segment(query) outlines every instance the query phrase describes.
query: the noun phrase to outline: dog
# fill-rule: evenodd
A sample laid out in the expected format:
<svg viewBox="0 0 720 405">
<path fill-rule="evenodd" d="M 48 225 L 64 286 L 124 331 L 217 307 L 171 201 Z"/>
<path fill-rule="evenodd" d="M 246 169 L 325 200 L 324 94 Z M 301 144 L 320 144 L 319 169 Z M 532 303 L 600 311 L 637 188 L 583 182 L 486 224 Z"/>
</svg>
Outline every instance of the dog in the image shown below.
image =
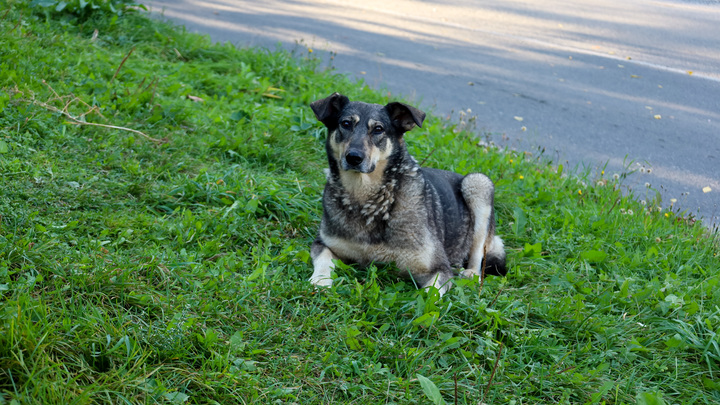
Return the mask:
<svg viewBox="0 0 720 405">
<path fill-rule="evenodd" d="M 426 114 L 415 107 L 398 102 L 382 105 L 351 101 L 344 95 L 334 93 L 328 97 L 312 102 L 310 106 L 317 119 L 327 127 L 326 149 L 329 166 L 322 200 L 323 212 L 318 236 L 311 246 L 311 256 L 314 269 L 310 282 L 318 286 L 330 286 L 334 260 L 366 266 L 371 263 L 393 263 L 402 274 L 411 277 L 420 288 L 436 287 L 441 295 L 448 291 L 455 273 L 453 268 L 463 268 L 460 275 L 468 278 L 485 275 L 507 275 L 506 256 L 502 239 L 494 234 L 494 183 L 481 172 L 462 175 L 453 172 L 421 167 L 407 150 L 404 134 L 416 126 L 421 127 Z"/>
</svg>

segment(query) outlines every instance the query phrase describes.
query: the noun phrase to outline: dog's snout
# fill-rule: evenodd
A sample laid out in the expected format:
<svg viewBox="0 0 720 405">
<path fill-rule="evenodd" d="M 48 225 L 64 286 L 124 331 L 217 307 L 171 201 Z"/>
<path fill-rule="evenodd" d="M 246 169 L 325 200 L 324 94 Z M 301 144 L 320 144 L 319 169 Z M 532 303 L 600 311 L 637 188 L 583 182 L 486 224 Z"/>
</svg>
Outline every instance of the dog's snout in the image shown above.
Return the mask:
<svg viewBox="0 0 720 405">
<path fill-rule="evenodd" d="M 351 166 L 355 167 L 361 165 L 363 162 L 365 158 L 364 154 L 361 150 L 349 150 L 346 154 L 345 158 L 347 163 Z"/>
</svg>

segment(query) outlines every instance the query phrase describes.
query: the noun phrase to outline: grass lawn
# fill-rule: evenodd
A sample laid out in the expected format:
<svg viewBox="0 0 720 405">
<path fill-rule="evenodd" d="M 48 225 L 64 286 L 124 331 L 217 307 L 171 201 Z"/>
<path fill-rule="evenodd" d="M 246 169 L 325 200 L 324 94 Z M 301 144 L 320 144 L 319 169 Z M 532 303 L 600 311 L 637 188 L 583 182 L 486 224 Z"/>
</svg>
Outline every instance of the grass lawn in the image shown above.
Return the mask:
<svg viewBox="0 0 720 405">
<path fill-rule="evenodd" d="M 489 278 L 483 283 L 463 279 L 442 299 L 394 276 L 390 265 L 362 269 L 340 266 L 333 288 L 317 290 L 310 285 L 309 246 L 320 223 L 325 131 L 307 104 L 338 90 L 357 100 L 386 103 L 387 96 L 321 67 L 310 55 L 235 48 L 125 10 L 127 1 L 0 1 L 0 404 L 249 404 L 253 403 L 454 404 L 705 404 L 720 403 L 720 264 L 718 235 L 679 212 L 659 208 L 653 189 L 628 190 L 626 177 L 637 179 L 641 172 L 606 173 L 599 169 L 576 175 L 536 154 L 499 150 L 478 141 L 477 136 L 435 116 L 406 136 L 412 153 L 426 165 L 460 172 L 483 171 L 496 182 L 498 232 L 506 241 L 510 271 L 506 278 Z"/>
</svg>

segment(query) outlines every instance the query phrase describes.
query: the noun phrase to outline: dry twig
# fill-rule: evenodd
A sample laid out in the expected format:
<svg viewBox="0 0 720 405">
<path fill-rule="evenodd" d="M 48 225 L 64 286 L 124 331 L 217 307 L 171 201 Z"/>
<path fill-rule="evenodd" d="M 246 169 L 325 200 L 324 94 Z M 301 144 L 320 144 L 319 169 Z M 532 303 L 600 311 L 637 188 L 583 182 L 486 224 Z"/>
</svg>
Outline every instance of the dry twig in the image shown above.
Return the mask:
<svg viewBox="0 0 720 405">
<path fill-rule="evenodd" d="M 484 284 L 486 273 L 485 275 L 485 271 L 487 252 L 487 243 L 483 248 L 483 258 L 481 264 L 480 284 L 479 289 L 479 297 L 480 295 L 481 297 Z"/>
<path fill-rule="evenodd" d="M 438 147 L 433 147 L 433 148 L 430 152 L 419 164 L 421 166 L 423 166 L 428 159 L 432 156 L 437 148 Z"/>
<path fill-rule="evenodd" d="M 75 125 L 84 125 L 101 127 L 105 128 L 121 130 L 137 134 L 152 142 L 160 144 L 168 140 L 154 138 L 140 131 L 125 127 L 105 124 L 95 123 L 84 121 L 86 115 L 92 113 L 96 113 L 103 118 L 105 118 L 100 112 L 97 106 L 90 106 L 82 100 L 72 95 L 61 96 L 47 83 L 43 80 L 42 82 L 47 86 L 54 95 L 45 102 L 36 100 L 34 94 L 29 98 L 22 98 L 17 101 L 33 104 L 37 105 L 46 109 L 60 114 L 69 119 L 69 123 Z M 77 117 L 69 112 L 69 107 L 76 102 L 81 103 L 89 109 Z M 58 101 L 65 104 L 62 109 L 56 107 L 50 104 Z M 25 93 L 20 90 L 16 86 L 13 90 L 13 92 L 22 94 L 24 97 Z"/>
<path fill-rule="evenodd" d="M 498 292 L 493 300 L 488 306 L 488 308 L 493 306 L 504 289 L 504 287 L 503 287 L 499 289 Z"/>
<path fill-rule="evenodd" d="M 110 83 L 112 83 L 119 73 L 124 64 L 129 57 L 131 55 L 135 48 L 133 47 L 123 59 L 119 65 L 115 73 L 112 78 L 111 77 Z"/>
<path fill-rule="evenodd" d="M 456 371 L 453 378 L 454 380 L 454 404 L 457 405 L 458 403 L 458 398 L 457 400 L 458 392 L 457 373 L 457 371 Z"/>
<path fill-rule="evenodd" d="M 503 347 L 503 343 L 501 341 L 500 343 L 494 367 L 487 385 L 482 398 L 481 403 L 485 403 L 486 396 L 491 386 L 498 367 L 502 352 Z"/>
</svg>

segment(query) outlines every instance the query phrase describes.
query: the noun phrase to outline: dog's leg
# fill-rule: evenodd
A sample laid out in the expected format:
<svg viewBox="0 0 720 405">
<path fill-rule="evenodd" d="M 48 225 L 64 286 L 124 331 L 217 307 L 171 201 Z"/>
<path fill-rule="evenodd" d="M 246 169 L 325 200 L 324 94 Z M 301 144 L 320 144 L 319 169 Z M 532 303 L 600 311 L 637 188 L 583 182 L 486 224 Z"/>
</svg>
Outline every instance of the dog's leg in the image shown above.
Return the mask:
<svg viewBox="0 0 720 405">
<path fill-rule="evenodd" d="M 471 173 L 464 178 L 461 184 L 461 190 L 464 198 L 473 215 L 474 220 L 473 229 L 473 239 L 468 261 L 467 268 L 461 273 L 463 277 L 471 278 L 476 275 L 481 275 L 483 260 L 486 252 L 485 274 L 502 275 L 506 274 L 505 263 L 505 254 L 502 240 L 494 234 L 494 213 L 493 209 L 494 199 L 494 185 L 488 177 L 480 173 Z"/>
<path fill-rule="evenodd" d="M 313 263 L 314 271 L 310 279 L 311 283 L 318 286 L 331 286 L 332 284 L 331 273 L 334 267 L 333 259 L 338 259 L 329 248 L 318 238 L 314 242 L 311 247 L 311 256 Z"/>
</svg>

